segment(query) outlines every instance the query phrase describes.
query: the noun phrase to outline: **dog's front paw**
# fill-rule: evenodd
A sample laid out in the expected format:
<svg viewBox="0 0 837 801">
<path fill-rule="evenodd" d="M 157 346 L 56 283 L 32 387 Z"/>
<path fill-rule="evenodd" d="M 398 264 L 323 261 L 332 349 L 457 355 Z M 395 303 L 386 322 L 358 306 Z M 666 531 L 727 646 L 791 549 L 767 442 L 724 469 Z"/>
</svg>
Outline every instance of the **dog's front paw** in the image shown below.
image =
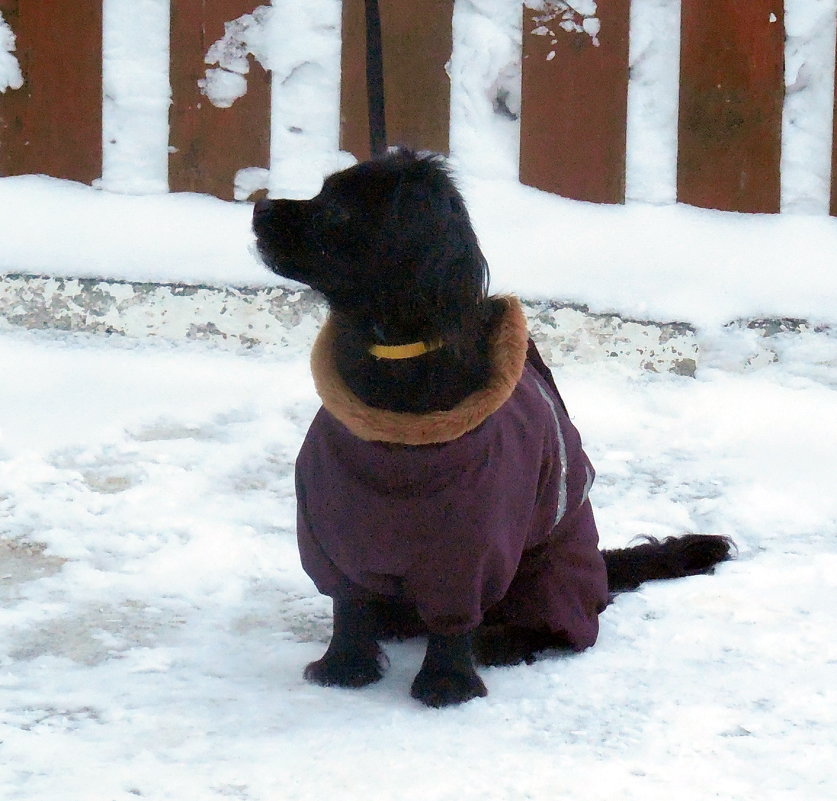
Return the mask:
<svg viewBox="0 0 837 801">
<path fill-rule="evenodd" d="M 320 659 L 311 663 L 306 667 L 303 675 L 306 680 L 324 686 L 335 686 L 349 688 L 359 688 L 378 681 L 382 678 L 386 665 L 386 659 L 382 651 L 368 653 L 328 652 Z"/>
<path fill-rule="evenodd" d="M 436 708 L 463 703 L 478 697 L 486 697 L 487 689 L 479 676 L 474 672 L 467 674 L 436 671 L 422 669 L 415 678 L 411 688 L 411 696 L 428 706 Z"/>
</svg>

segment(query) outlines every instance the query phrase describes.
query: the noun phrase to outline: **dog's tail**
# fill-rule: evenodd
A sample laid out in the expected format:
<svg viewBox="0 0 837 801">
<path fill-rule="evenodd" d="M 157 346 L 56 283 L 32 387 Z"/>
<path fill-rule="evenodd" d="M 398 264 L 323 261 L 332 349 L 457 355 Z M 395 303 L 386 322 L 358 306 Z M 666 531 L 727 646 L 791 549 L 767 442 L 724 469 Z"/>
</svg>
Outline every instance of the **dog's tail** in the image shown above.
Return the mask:
<svg viewBox="0 0 837 801">
<path fill-rule="evenodd" d="M 622 549 L 608 550 L 603 551 L 607 572 L 609 592 L 614 593 L 635 589 L 645 581 L 660 579 L 669 579 L 708 573 L 720 562 L 730 559 L 735 547 L 733 541 L 727 537 L 715 535 L 687 535 L 680 537 L 670 537 L 661 541 L 650 537 L 640 544 Z"/>
</svg>

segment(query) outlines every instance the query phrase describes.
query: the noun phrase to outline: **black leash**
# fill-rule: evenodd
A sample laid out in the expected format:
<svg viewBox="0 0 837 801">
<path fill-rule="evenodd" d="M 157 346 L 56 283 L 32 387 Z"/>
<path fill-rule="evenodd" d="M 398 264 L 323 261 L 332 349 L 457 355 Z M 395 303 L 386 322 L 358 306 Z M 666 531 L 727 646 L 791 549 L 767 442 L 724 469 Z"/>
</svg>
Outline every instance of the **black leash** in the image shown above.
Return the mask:
<svg viewBox="0 0 837 801">
<path fill-rule="evenodd" d="M 366 66 L 370 151 L 373 157 L 378 157 L 386 152 L 387 145 L 383 66 L 383 52 L 379 3 L 378 0 L 366 0 Z"/>
</svg>

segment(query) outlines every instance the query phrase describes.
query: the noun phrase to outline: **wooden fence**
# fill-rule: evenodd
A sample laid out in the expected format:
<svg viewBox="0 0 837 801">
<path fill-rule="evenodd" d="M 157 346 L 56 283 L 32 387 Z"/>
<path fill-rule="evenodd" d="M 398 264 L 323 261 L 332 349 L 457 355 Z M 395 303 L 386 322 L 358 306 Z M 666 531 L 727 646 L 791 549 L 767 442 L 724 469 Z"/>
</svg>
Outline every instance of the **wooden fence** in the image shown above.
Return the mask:
<svg viewBox="0 0 837 801">
<path fill-rule="evenodd" d="M 782 0 L 682 0 L 677 199 L 694 205 L 745 212 L 779 211 L 782 108 L 784 95 L 784 20 Z M 540 12 L 522 5 L 523 41 L 520 176 L 525 183 L 572 198 L 605 203 L 622 203 L 625 197 L 629 17 L 631 0 L 609 0 L 597 4 L 601 30 L 567 36 L 558 26 L 573 23 L 571 11 L 555 0 Z M 23 88 L 0 95 L 0 175 L 40 173 L 87 182 L 101 176 L 102 74 L 101 70 L 102 0 L 0 0 L 0 10 L 17 36 L 17 56 L 26 80 Z M 269 75 L 252 59 L 247 95 L 229 108 L 217 109 L 197 90 L 207 48 L 222 35 L 225 23 L 253 10 L 257 0 L 202 0 L 172 3 L 172 36 L 169 188 L 232 197 L 234 175 L 239 167 L 268 166 L 270 113 Z M 380 0 L 384 46 L 388 130 L 391 142 L 445 152 L 448 148 L 450 85 L 444 67 L 451 54 L 453 0 Z M 340 130 L 341 147 L 362 158 L 368 154 L 364 61 L 363 0 L 344 0 Z M 835 113 L 831 213 L 837 216 L 837 117 Z"/>
</svg>

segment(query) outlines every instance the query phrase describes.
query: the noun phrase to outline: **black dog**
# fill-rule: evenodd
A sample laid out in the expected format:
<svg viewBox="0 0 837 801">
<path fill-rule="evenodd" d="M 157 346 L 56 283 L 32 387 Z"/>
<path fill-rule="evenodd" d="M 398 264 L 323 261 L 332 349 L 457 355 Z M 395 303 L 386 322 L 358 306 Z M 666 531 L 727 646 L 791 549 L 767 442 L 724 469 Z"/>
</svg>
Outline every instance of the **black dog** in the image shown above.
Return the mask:
<svg viewBox="0 0 837 801">
<path fill-rule="evenodd" d="M 305 677 L 321 685 L 362 686 L 381 678 L 384 660 L 380 639 L 427 633 L 427 653 L 411 694 L 431 707 L 459 703 L 487 693 L 473 665 L 530 662 L 537 652 L 551 647 L 587 648 L 596 641 L 598 617 L 614 592 L 636 588 L 642 581 L 704 573 L 729 556 L 731 542 L 723 537 L 693 535 L 601 553 L 588 495 L 594 473 L 549 372 L 526 331 L 525 319 L 517 299 L 488 296 L 488 271 L 462 198 L 439 157 L 399 150 L 328 177 L 318 197 L 308 201 L 259 201 L 254 210 L 253 224 L 261 257 L 273 272 L 306 283 L 326 297 L 331 313 L 312 354 L 312 369 L 323 406 L 312 425 L 297 461 L 298 534 L 303 565 L 321 591 L 334 600 L 334 632 L 325 656 L 307 667 Z"/>
</svg>

